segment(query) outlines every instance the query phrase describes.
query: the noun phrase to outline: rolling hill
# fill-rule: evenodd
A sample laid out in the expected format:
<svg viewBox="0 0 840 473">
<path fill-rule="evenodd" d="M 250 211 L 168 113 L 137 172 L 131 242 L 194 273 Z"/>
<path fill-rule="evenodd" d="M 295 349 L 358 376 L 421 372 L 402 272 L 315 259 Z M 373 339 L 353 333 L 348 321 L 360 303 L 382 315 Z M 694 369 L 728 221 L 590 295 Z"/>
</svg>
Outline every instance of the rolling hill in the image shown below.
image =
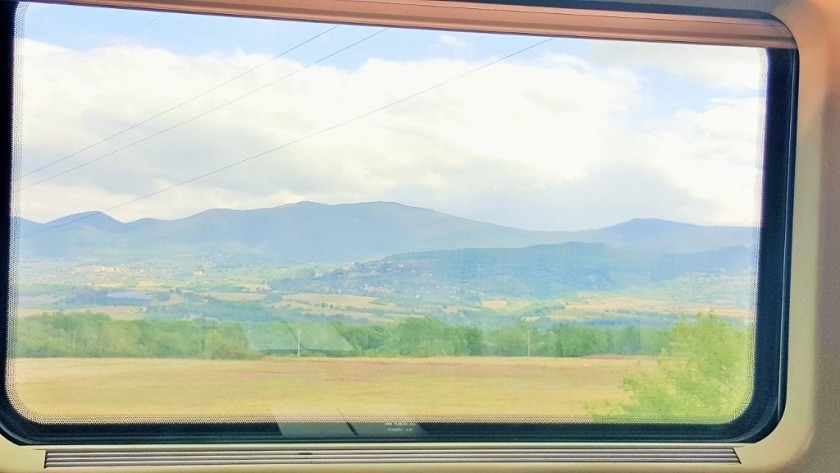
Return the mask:
<svg viewBox="0 0 840 473">
<path fill-rule="evenodd" d="M 688 276 L 715 275 L 747 276 L 754 272 L 754 255 L 752 250 L 739 246 L 692 253 L 669 253 L 615 248 L 601 243 L 568 242 L 560 244 L 540 245 L 523 248 L 465 249 L 400 254 L 376 261 L 357 263 L 321 276 L 304 279 L 274 281 L 273 288 L 289 293 L 306 292 L 352 294 L 433 300 L 446 299 L 481 299 L 490 297 L 551 298 L 582 291 L 620 291 L 625 289 L 657 286 L 666 281 Z"/>
</svg>

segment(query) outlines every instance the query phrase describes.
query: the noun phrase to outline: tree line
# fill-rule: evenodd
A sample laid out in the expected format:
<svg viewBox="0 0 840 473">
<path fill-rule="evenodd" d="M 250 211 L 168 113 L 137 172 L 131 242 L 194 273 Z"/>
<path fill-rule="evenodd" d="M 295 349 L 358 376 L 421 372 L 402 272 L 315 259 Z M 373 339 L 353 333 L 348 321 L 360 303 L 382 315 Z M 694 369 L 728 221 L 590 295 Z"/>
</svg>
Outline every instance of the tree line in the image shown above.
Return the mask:
<svg viewBox="0 0 840 473">
<path fill-rule="evenodd" d="M 541 328 L 523 323 L 493 329 L 449 324 L 434 317 L 408 317 L 396 323 L 354 324 L 336 321 L 329 323 L 271 322 L 255 326 L 276 329 L 277 324 L 287 324 L 289 336 L 301 338 L 297 347 L 288 345 L 274 349 L 255 349 L 241 323 L 200 318 L 173 320 L 149 318 L 137 320 L 115 320 L 104 314 L 86 313 L 82 314 L 46 313 L 41 315 L 14 319 L 11 355 L 21 357 L 137 357 L 160 358 L 251 359 L 269 355 L 399 357 L 478 356 L 578 357 L 592 355 L 657 355 L 670 345 L 671 329 L 632 326 L 616 327 L 587 326 L 560 324 L 550 328 Z M 307 342 L 315 338 L 323 338 L 326 332 L 347 341 L 341 350 L 313 349 Z"/>
<path fill-rule="evenodd" d="M 547 357 L 578 357 L 592 355 L 657 355 L 669 344 L 669 330 L 660 328 L 583 326 L 567 324 L 545 329 L 522 323 L 494 329 L 452 325 L 431 317 L 412 317 L 391 325 L 378 324 L 358 325 L 337 322 L 332 324 L 354 348 L 354 355 L 363 356 L 406 357 L 455 356 L 524 356 Z"/>
</svg>

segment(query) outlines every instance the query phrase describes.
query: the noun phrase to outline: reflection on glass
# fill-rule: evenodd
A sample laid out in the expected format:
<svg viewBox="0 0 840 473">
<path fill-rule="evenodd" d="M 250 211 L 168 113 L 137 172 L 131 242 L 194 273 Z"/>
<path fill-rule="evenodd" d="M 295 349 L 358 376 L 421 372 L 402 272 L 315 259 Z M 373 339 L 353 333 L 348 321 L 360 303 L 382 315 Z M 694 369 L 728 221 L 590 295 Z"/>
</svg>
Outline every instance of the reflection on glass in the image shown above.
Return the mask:
<svg viewBox="0 0 840 473">
<path fill-rule="evenodd" d="M 29 4 L 16 52 L 21 69 L 15 98 L 17 141 L 13 273 L 15 277 L 10 393 L 21 413 L 38 421 L 268 420 L 299 427 L 302 421 L 411 422 L 725 422 L 737 416 L 751 393 L 762 147 L 764 50 L 604 41 L 237 19 Z"/>
</svg>

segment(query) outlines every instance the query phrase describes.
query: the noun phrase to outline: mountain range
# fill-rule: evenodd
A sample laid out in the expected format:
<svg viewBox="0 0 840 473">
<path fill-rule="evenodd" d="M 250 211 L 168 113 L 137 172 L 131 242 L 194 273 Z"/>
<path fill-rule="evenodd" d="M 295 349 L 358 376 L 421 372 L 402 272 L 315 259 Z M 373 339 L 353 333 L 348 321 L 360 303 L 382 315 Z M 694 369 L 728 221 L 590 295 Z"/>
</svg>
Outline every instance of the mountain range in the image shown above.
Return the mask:
<svg viewBox="0 0 840 473">
<path fill-rule="evenodd" d="M 18 231 L 18 253 L 21 260 L 77 260 L 102 264 L 118 264 L 152 258 L 174 258 L 188 256 L 225 264 L 277 264 L 290 266 L 312 264 L 343 264 L 376 260 L 398 254 L 463 249 L 519 248 L 572 242 L 601 243 L 612 248 L 639 252 L 696 253 L 731 247 L 750 248 L 755 246 L 757 230 L 749 227 L 702 226 L 657 219 L 636 219 L 606 228 L 569 232 L 523 230 L 452 216 L 433 210 L 386 202 L 329 205 L 310 202 L 302 202 L 271 208 L 248 210 L 213 209 L 177 220 L 145 219 L 124 223 L 98 211 L 66 216 L 46 223 L 38 223 L 16 216 L 12 223 Z"/>
</svg>

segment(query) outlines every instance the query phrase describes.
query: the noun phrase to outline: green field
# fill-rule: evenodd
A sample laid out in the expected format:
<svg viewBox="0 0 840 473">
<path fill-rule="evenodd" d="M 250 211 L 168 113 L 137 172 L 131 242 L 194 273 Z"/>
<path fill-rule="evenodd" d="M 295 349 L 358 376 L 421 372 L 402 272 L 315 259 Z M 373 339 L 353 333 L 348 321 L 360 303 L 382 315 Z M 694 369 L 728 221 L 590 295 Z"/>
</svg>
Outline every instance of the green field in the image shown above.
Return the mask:
<svg viewBox="0 0 840 473">
<path fill-rule="evenodd" d="M 12 359 L 9 386 L 16 407 L 26 416 L 41 421 L 88 422 L 93 418 L 146 420 L 163 419 L 191 419 L 287 421 L 314 419 L 360 420 L 388 417 L 417 421 L 472 419 L 545 419 L 573 421 L 589 419 L 585 406 L 598 401 L 624 401 L 628 396 L 620 389 L 621 379 L 630 372 L 656 372 L 656 360 L 649 358 L 547 358 L 479 357 L 403 358 L 324 358 L 268 357 L 258 360 L 242 360 L 76 358 Z"/>
</svg>

